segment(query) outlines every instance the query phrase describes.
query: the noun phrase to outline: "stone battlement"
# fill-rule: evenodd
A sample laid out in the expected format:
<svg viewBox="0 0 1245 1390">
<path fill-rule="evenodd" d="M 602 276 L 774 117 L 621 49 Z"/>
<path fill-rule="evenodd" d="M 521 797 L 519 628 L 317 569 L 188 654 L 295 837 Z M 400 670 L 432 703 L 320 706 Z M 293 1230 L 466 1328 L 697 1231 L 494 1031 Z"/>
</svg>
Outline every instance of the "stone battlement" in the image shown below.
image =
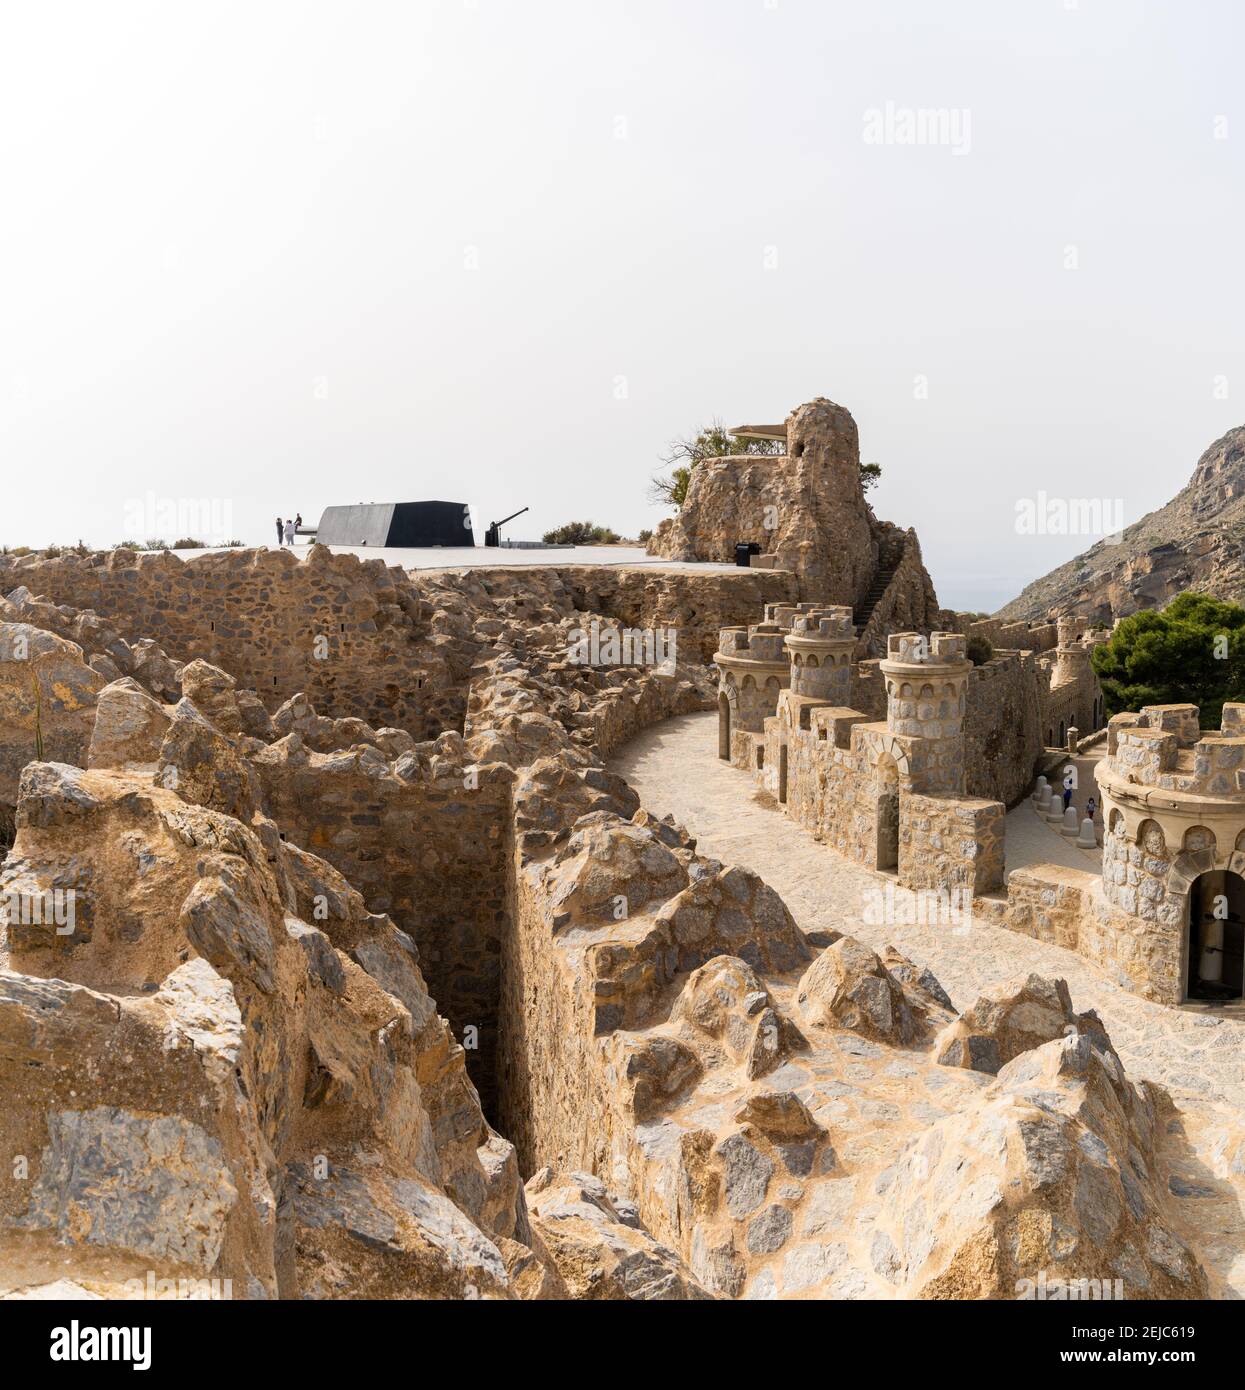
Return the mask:
<svg viewBox="0 0 1245 1390">
<path fill-rule="evenodd" d="M 851 609 L 845 606 L 814 608 L 796 618 L 792 625 L 787 645 L 792 646 L 792 640 L 812 642 L 830 642 L 849 641 L 854 645 L 856 636 Z"/>
<path fill-rule="evenodd" d="M 723 629 L 720 634 L 719 649 L 716 658 L 720 663 L 723 658 L 729 661 L 751 661 L 765 663 L 786 663 L 785 634 L 777 624 L 766 623 L 746 628 L 740 627 Z"/>
<path fill-rule="evenodd" d="M 1200 729 L 1198 708 L 1193 705 L 1145 706 L 1139 714 L 1125 713 L 1113 717 L 1109 725 L 1107 771 L 1121 782 L 1188 795 L 1231 798 L 1245 802 L 1245 704 L 1225 704 L 1220 731 L 1205 732 Z"/>
<path fill-rule="evenodd" d="M 913 666 L 950 666 L 961 665 L 967 661 L 966 645 L 968 639 L 962 634 L 943 632 L 934 632 L 927 638 L 918 632 L 891 633 L 888 638 L 886 664 Z"/>
</svg>

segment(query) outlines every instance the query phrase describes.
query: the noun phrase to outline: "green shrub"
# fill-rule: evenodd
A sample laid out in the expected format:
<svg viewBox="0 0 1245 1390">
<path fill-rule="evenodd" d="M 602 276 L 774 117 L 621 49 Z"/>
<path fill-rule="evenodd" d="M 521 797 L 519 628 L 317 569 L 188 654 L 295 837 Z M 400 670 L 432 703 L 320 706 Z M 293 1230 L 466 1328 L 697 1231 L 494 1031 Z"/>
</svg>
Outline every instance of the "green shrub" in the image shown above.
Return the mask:
<svg viewBox="0 0 1245 1390">
<path fill-rule="evenodd" d="M 589 521 L 567 523 L 544 534 L 543 539 L 546 544 L 594 545 L 617 543 L 620 538 L 617 532 Z"/>
<path fill-rule="evenodd" d="M 982 666 L 991 660 L 994 654 L 993 644 L 984 635 L 974 634 L 968 637 L 966 645 L 966 652 L 969 660 L 976 666 Z"/>
</svg>

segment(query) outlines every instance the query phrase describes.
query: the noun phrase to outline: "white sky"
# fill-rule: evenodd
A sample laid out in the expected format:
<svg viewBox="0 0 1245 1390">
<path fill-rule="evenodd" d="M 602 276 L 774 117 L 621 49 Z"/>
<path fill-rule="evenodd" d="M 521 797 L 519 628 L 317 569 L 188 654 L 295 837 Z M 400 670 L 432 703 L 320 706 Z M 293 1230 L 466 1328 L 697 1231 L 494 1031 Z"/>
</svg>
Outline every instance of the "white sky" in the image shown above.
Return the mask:
<svg viewBox="0 0 1245 1390">
<path fill-rule="evenodd" d="M 513 537 L 586 516 L 629 534 L 661 517 L 644 496 L 664 441 L 710 420 L 779 422 L 793 405 L 823 393 L 854 411 L 865 458 L 883 464 L 878 515 L 917 528 L 942 602 L 990 609 L 1095 538 L 1015 534 L 1016 501 L 1037 496 L 1121 498 L 1129 522 L 1183 487 L 1201 450 L 1245 416 L 1245 161 L 1244 6 L 1226 0 L 1006 0 L 445 0 L 441 3 L 64 3 L 8 5 L 0 29 L 0 441 L 5 473 L 0 543 L 138 540 L 133 500 L 212 499 L 240 540 L 268 541 L 277 510 L 314 520 L 327 503 L 431 497 L 471 501 L 479 524 L 530 504 Z M 886 106 L 969 111 L 969 149 L 866 143 L 865 111 Z"/>
</svg>

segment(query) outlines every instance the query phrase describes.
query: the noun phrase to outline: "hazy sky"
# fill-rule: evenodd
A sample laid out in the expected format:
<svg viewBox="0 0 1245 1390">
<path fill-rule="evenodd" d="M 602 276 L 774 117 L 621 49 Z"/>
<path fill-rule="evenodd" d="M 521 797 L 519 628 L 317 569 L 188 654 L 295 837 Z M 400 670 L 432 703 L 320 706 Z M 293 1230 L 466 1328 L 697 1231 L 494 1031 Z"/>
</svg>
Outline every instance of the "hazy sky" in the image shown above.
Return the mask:
<svg viewBox="0 0 1245 1390">
<path fill-rule="evenodd" d="M 277 510 L 314 520 L 328 503 L 432 497 L 471 501 L 481 524 L 527 504 L 516 539 L 583 516 L 631 533 L 661 518 L 644 494 L 665 440 L 711 420 L 777 422 L 797 403 L 824 394 L 853 410 L 866 457 L 885 469 L 873 500 L 880 516 L 917 528 L 942 602 L 991 609 L 1095 537 L 1016 535 L 1016 503 L 1028 497 L 1120 499 L 1130 522 L 1183 487 L 1201 450 L 1245 416 L 1245 83 L 1245 6 L 1224 0 L 451 0 L 402 3 L 56 3 L 7 6 L 0 32 L 0 437 L 5 477 L 0 541 L 13 544 L 134 539 L 180 499 L 208 501 L 240 540 L 268 541 Z M 929 144 L 901 143 L 920 110 L 942 112 Z"/>
</svg>

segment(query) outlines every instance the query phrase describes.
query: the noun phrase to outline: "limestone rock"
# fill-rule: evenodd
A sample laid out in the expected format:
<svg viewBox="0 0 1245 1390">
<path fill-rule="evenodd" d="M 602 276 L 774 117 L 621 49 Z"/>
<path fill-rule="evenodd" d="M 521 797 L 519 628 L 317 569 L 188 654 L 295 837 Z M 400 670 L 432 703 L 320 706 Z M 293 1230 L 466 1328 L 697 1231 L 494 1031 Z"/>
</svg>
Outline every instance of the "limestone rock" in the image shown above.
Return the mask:
<svg viewBox="0 0 1245 1390">
<path fill-rule="evenodd" d="M 171 710 L 149 694 L 132 677 L 124 677 L 105 686 L 99 693 L 93 730 L 85 764 L 91 768 L 156 767 L 161 746 L 172 721 Z"/>
<path fill-rule="evenodd" d="M 171 788 L 187 801 L 219 810 L 243 820 L 249 820 L 255 808 L 254 777 L 239 751 L 188 699 L 182 699 L 173 707 L 170 724 L 160 747 L 156 776 L 160 785 Z"/>
<path fill-rule="evenodd" d="M 797 1014 L 807 1025 L 825 1028 L 847 1028 L 866 1037 L 884 1039 L 903 1046 L 917 1041 L 925 1032 L 924 1020 L 911 1004 L 903 989 L 874 952 L 853 938 L 844 937 L 822 952 L 802 977 L 796 991 Z"/>
<path fill-rule="evenodd" d="M 849 410 L 821 397 L 794 410 L 786 422 L 787 454 L 780 456 L 738 455 L 701 462 L 693 468 L 687 497 L 677 515 L 657 528 L 648 552 L 676 560 L 732 562 L 737 541 L 756 542 L 777 568 L 792 571 L 799 579 L 799 599 L 854 606 L 863 604 L 873 584 L 880 578 L 889 630 L 910 626 L 927 629 L 936 622 L 937 601 L 912 536 L 884 527 L 874 518 L 862 491 L 857 428 Z M 901 562 L 911 545 L 907 565 Z"/>
<path fill-rule="evenodd" d="M 39 1155 L 26 1182 L 0 1172 L 0 1227 L 66 1247 L 59 1263 L 73 1274 L 76 1247 L 96 1247 L 155 1269 L 227 1277 L 239 1296 L 536 1296 L 558 1285 L 532 1240 L 514 1149 L 485 1122 L 459 1049 L 429 998 L 413 954 L 388 919 L 369 912 L 341 875 L 305 852 L 288 849 L 262 818 L 251 828 L 217 810 L 185 801 L 142 775 L 35 763 L 24 771 L 16 841 L 2 884 L 49 885 L 72 867 L 75 881 L 90 885 L 88 919 L 69 937 L 48 928 L 9 932 L 9 958 L 27 974 L 0 973 L 0 1083 L 13 1106 L 0 1120 L 5 1151 Z M 297 914 L 322 900 L 331 907 L 322 929 Z"/>
<path fill-rule="evenodd" d="M 1038 1280 L 1123 1282 L 1113 1297 L 1196 1298 L 1206 1294 L 1206 1273 L 1177 1233 L 1175 1216 L 1159 1179 L 1155 1147 L 1156 1113 L 1164 1099 L 1130 1084 L 1103 1034 L 1065 1036 L 1018 1055 L 972 1105 L 938 1122 L 912 1144 L 891 1175 L 874 1239 L 888 1254 L 879 1268 L 898 1296 L 930 1298 L 1010 1298 L 1033 1296 Z"/>
<path fill-rule="evenodd" d="M 0 807 L 16 805 L 19 775 L 26 763 L 44 759 L 81 764 L 90 739 L 98 693 L 106 683 L 99 673 L 86 664 L 80 646 L 27 624 L 0 621 Z"/>
<path fill-rule="evenodd" d="M 735 1064 L 742 1065 L 749 1077 L 761 1077 L 774 1069 L 790 1053 L 803 1045 L 803 1040 L 789 1020 L 776 1009 L 767 988 L 746 962 L 734 956 L 718 955 L 690 974 L 672 1010 L 671 1021 L 692 1033 L 687 1034 L 703 1049 L 706 1035 Z"/>
<path fill-rule="evenodd" d="M 1080 1033 L 1104 1034 L 1102 1022 L 1092 1010 L 1080 1015 L 1073 1010 L 1066 982 L 1031 974 L 1001 987 L 995 995 L 979 998 L 973 1006 L 940 1033 L 935 1044 L 936 1059 L 943 1065 L 969 1068 L 992 1074 L 1023 1052 L 1056 1039 Z"/>
<path fill-rule="evenodd" d="M 584 1173 L 557 1175 L 545 1168 L 530 1179 L 526 1190 L 534 1227 L 541 1237 L 572 1298 L 596 1300 L 662 1301 L 713 1298 L 692 1276 L 678 1255 L 655 1240 L 644 1228 L 631 1204 L 610 1193 L 599 1179 Z"/>
<path fill-rule="evenodd" d="M 181 671 L 181 685 L 183 697 L 191 702 L 220 732 L 234 737 L 243 732 L 242 718 L 236 694 L 237 681 L 225 671 L 198 658 L 184 666 Z"/>
</svg>

